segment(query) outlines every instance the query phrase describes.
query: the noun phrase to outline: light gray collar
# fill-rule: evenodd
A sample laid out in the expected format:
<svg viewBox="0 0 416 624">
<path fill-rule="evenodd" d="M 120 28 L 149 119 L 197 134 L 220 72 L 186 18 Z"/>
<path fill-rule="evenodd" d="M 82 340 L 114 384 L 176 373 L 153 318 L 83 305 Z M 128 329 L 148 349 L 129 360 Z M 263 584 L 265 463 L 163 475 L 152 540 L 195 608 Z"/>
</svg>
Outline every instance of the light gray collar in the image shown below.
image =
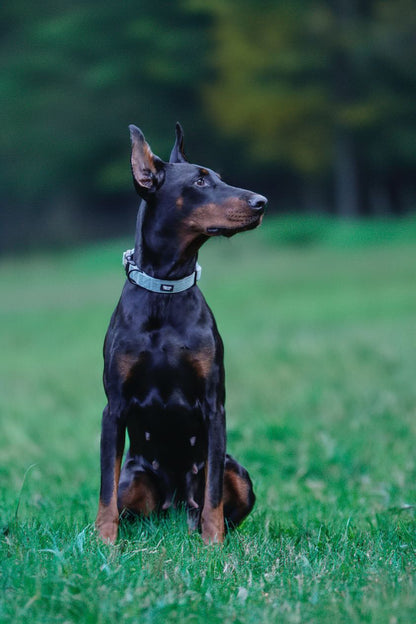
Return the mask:
<svg viewBox="0 0 416 624">
<path fill-rule="evenodd" d="M 143 272 L 134 262 L 133 257 L 134 249 L 128 249 L 123 254 L 123 265 L 125 269 L 128 280 L 132 283 L 152 292 L 167 294 L 182 292 L 194 286 L 200 278 L 202 269 L 200 265 L 196 262 L 195 271 L 190 275 L 178 280 L 163 280 L 152 277 Z"/>
</svg>

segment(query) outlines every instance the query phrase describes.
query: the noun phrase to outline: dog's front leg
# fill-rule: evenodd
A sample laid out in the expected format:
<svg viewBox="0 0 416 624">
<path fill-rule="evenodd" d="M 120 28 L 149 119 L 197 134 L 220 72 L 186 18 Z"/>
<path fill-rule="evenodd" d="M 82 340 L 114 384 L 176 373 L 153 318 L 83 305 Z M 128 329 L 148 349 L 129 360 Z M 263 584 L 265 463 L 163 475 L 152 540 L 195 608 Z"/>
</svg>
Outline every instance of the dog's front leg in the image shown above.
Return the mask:
<svg viewBox="0 0 416 624">
<path fill-rule="evenodd" d="M 225 422 L 225 413 L 222 405 L 219 410 L 208 419 L 208 451 L 205 469 L 205 488 L 204 501 L 201 519 L 202 539 L 206 544 L 215 543 L 222 543 L 224 538 L 223 486 L 224 480 L 225 452 L 226 445 Z"/>
<path fill-rule="evenodd" d="M 125 440 L 125 425 L 121 420 L 119 410 L 113 411 L 108 404 L 103 412 L 101 442 L 101 484 L 99 506 L 96 521 L 96 527 L 103 540 L 113 543 L 116 539 L 118 530 L 119 518 L 119 514 L 117 504 L 117 495 L 120 472 Z"/>
</svg>

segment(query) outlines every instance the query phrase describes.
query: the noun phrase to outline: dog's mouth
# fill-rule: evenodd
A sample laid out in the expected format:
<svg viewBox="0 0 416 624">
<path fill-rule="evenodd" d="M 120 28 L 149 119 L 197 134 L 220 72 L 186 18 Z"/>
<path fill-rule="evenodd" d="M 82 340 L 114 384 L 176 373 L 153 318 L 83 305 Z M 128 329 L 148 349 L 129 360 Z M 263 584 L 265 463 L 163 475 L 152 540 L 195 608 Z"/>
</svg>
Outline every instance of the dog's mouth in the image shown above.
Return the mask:
<svg viewBox="0 0 416 624">
<path fill-rule="evenodd" d="M 209 236 L 219 236 L 230 237 L 238 233 L 254 229 L 260 225 L 263 218 L 263 214 L 254 216 L 248 223 L 246 223 L 243 225 L 235 227 L 214 226 L 208 227 L 206 231 Z"/>
</svg>

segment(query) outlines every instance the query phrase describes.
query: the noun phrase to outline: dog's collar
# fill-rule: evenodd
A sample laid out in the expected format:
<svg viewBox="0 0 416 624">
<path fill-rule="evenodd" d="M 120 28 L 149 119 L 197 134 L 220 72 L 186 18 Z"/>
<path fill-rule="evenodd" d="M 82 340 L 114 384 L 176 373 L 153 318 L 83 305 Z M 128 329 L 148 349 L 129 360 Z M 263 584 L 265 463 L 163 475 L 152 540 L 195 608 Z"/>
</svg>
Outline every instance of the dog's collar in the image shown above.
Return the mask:
<svg viewBox="0 0 416 624">
<path fill-rule="evenodd" d="M 132 284 L 137 285 L 149 291 L 159 293 L 170 294 L 184 291 L 195 285 L 200 278 L 202 269 L 200 265 L 196 262 L 195 271 L 190 275 L 178 280 L 163 280 L 152 277 L 143 272 L 133 261 L 133 256 L 134 248 L 123 252 L 123 264 L 128 279 Z"/>
</svg>

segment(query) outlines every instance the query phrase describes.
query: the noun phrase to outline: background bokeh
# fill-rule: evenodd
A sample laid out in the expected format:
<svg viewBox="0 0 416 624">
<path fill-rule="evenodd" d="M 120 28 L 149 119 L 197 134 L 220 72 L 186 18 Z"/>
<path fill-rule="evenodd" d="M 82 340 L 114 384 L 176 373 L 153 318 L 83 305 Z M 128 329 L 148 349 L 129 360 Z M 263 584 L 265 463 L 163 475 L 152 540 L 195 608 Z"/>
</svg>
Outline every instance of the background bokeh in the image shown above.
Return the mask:
<svg viewBox="0 0 416 624">
<path fill-rule="evenodd" d="M 413 211 L 416 205 L 416 117 L 414 113 L 416 90 L 416 13 L 414 0 L 309 0 L 227 0 L 166 2 L 137 0 L 27 1 L 17 0 L 1 4 L 0 72 L 1 151 L 0 188 L 0 250 L 9 253 L 17 248 L 72 243 L 131 231 L 136 202 L 130 181 L 128 123 L 140 126 L 157 154 L 166 159 L 173 141 L 175 120 L 180 120 L 186 132 L 186 149 L 190 159 L 219 170 L 231 182 L 268 195 L 271 212 L 324 213 L 345 217 L 368 216 L 399 216 Z"/>
</svg>

